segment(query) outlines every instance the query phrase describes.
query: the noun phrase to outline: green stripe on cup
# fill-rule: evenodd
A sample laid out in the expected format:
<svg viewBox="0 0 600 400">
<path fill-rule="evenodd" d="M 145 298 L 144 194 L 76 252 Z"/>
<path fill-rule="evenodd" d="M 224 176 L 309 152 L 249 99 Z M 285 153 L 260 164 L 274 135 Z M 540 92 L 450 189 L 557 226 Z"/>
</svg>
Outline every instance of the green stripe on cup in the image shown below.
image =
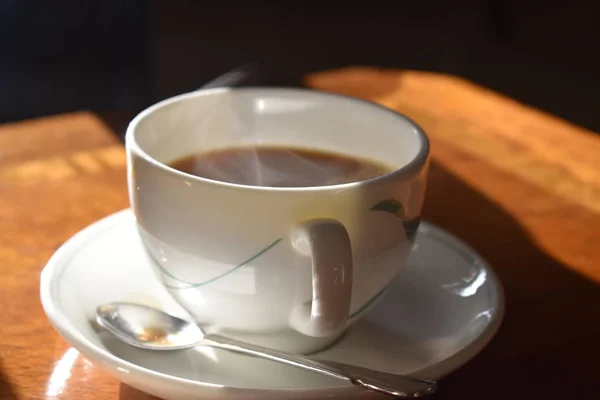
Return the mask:
<svg viewBox="0 0 600 400">
<path fill-rule="evenodd" d="M 157 260 L 153 258 L 154 263 L 156 264 L 162 273 L 173 279 L 182 283 L 186 284 L 186 286 L 174 286 L 166 284 L 165 285 L 166 288 L 178 290 L 200 287 L 209 284 L 218 280 L 234 272 L 240 268 L 244 266 L 253 261 L 267 252 L 278 244 L 283 238 L 279 238 L 264 248 L 262 249 L 246 260 L 227 271 L 223 272 L 223 273 L 203 282 L 196 283 L 188 282 L 176 277 L 171 273 L 164 268 Z"/>
</svg>

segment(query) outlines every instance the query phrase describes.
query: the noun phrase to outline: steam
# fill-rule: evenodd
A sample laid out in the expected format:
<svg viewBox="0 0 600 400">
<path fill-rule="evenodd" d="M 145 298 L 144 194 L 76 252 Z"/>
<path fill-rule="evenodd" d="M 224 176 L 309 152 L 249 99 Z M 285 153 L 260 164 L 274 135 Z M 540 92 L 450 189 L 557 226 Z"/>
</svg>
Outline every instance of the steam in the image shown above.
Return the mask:
<svg viewBox="0 0 600 400">
<path fill-rule="evenodd" d="M 277 187 L 303 187 L 332 185 L 369 179 L 388 172 L 383 166 L 374 163 L 336 154 L 319 152 L 315 150 L 268 146 L 245 146 L 212 151 L 198 154 L 194 159 L 190 160 L 191 165 L 181 167 L 194 174 L 215 180 L 246 185 Z"/>
<path fill-rule="evenodd" d="M 365 180 L 387 173 L 392 170 L 377 162 L 329 152 L 324 152 L 317 149 L 260 145 L 260 114 L 264 114 L 267 110 L 263 99 L 246 99 L 225 93 L 221 95 L 200 97 L 196 106 L 176 108 L 170 113 L 171 129 L 191 133 L 184 136 L 171 147 L 167 144 L 161 151 L 170 154 L 180 152 L 181 148 L 202 149 L 183 159 L 176 159 L 170 163 L 173 167 L 198 176 L 214 180 L 245 185 L 275 187 L 300 187 L 325 186 Z M 282 132 L 282 138 L 291 132 Z M 277 110 L 280 114 L 286 110 Z"/>
</svg>

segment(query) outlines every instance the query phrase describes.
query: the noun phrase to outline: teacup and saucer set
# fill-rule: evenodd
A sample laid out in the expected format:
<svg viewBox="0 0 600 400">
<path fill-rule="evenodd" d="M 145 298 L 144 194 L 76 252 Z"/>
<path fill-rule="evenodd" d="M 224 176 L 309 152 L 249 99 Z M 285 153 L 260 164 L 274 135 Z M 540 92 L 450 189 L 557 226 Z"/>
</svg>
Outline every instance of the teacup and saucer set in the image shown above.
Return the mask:
<svg viewBox="0 0 600 400">
<path fill-rule="evenodd" d="M 378 398 L 382 394 L 312 371 L 207 345 L 173 351 L 143 350 L 119 340 L 97 324 L 98 306 L 118 302 L 135 303 L 156 308 L 201 326 L 205 332 L 277 351 L 304 355 L 311 359 L 345 364 L 379 372 L 437 380 L 457 369 L 481 351 L 499 328 L 504 308 L 501 284 L 488 264 L 461 240 L 420 218 L 429 164 L 429 142 L 420 128 L 404 116 L 374 104 L 349 97 L 301 89 L 265 88 L 218 88 L 185 94 L 161 102 L 140 113 L 131 123 L 126 134 L 127 170 L 131 208 L 115 213 L 83 229 L 64 244 L 49 261 L 41 276 L 41 299 L 46 314 L 60 335 L 86 358 L 130 386 L 164 399 L 219 399 Z M 174 168 L 172 162 L 191 155 L 242 146 L 269 146 L 312 149 L 374 161 L 391 167 L 388 173 L 359 181 L 313 186 L 260 186 L 208 178 Z"/>
</svg>

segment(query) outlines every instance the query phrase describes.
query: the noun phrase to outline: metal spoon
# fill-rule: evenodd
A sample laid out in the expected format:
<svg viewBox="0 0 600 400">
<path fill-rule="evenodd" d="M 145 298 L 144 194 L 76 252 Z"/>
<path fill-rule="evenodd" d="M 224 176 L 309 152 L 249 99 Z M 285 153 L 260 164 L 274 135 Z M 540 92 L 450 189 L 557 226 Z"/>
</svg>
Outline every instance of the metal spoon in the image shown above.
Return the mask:
<svg viewBox="0 0 600 400">
<path fill-rule="evenodd" d="M 96 312 L 97 323 L 120 340 L 132 346 L 150 350 L 174 350 L 191 348 L 197 346 L 210 346 L 267 359 L 305 369 L 345 381 L 354 385 L 395 397 L 402 398 L 421 397 L 435 392 L 437 385 L 435 381 L 380 372 L 368 369 L 335 362 L 317 360 L 302 356 L 273 350 L 227 338 L 219 335 L 205 334 L 195 323 L 176 317 L 154 308 L 137 304 L 120 302 L 99 306 Z"/>
</svg>

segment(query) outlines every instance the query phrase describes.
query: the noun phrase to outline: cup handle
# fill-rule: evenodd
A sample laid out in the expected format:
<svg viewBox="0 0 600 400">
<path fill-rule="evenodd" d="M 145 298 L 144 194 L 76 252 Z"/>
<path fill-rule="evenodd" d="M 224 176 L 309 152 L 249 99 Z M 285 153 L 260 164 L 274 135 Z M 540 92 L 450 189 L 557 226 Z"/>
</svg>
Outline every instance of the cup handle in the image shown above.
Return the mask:
<svg viewBox="0 0 600 400">
<path fill-rule="evenodd" d="M 290 317 L 290 322 L 293 328 L 303 334 L 314 337 L 323 337 L 332 336 L 340 333 L 345 329 L 349 313 L 352 289 L 353 271 L 353 264 L 350 240 L 346 229 L 339 221 L 331 219 L 314 219 L 302 223 L 296 226 L 292 235 L 292 243 L 296 251 L 312 259 L 312 300 L 295 308 Z"/>
</svg>

